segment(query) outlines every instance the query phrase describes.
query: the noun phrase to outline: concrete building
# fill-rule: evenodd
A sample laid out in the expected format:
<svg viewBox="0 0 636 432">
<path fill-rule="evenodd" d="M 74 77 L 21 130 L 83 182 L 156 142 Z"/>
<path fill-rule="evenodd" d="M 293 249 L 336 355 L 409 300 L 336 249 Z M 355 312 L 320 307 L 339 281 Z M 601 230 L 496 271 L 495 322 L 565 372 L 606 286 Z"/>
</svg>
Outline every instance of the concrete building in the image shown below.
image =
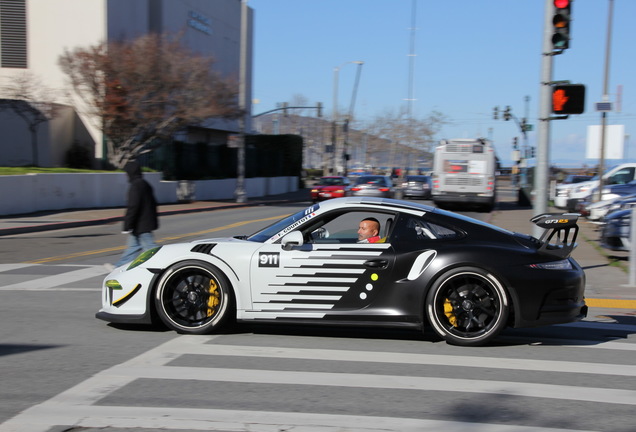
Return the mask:
<svg viewBox="0 0 636 432">
<path fill-rule="evenodd" d="M 59 91 L 56 102 L 63 106 L 54 120 L 40 124 L 37 133 L 38 165 L 43 166 L 62 166 L 68 148 L 75 142 L 93 149 L 98 160 L 104 157 L 103 135 L 96 125 L 100 120 L 84 115 L 78 101 L 73 99 L 67 78 L 58 66 L 58 58 L 65 50 L 96 45 L 104 41 L 131 39 L 147 33 L 182 33 L 182 42 L 197 53 L 215 58 L 214 69 L 225 77 L 231 77 L 238 82 L 241 75 L 241 16 L 244 4 L 239 0 L 0 0 L 0 87 L 27 71 L 49 88 Z M 25 122 L 8 110 L 0 111 L 0 165 L 30 165 L 33 157 L 31 135 Z M 179 140 L 187 142 L 225 143 L 228 133 L 238 133 L 238 121 L 222 121 L 211 119 L 202 126 L 179 135 Z M 243 103 L 247 110 L 246 129 L 250 130 L 252 51 L 252 11 L 246 7 L 247 14 L 246 39 Z M 6 98 L 0 89 L 0 100 Z"/>
</svg>

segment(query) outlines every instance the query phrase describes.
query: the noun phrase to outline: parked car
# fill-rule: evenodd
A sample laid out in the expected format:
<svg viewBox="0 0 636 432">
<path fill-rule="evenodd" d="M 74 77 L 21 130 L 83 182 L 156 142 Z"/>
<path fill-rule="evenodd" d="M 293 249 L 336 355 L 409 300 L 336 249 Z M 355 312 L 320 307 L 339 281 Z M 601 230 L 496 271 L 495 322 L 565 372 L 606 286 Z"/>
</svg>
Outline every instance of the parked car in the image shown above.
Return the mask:
<svg viewBox="0 0 636 432">
<path fill-rule="evenodd" d="M 328 199 L 344 197 L 346 189 L 350 184 L 348 177 L 336 176 L 326 176 L 320 178 L 316 184 L 311 188 L 311 198 L 314 203 Z"/>
<path fill-rule="evenodd" d="M 602 247 L 615 251 L 630 251 L 631 216 L 632 212 L 632 209 L 627 209 L 614 212 L 608 215 L 604 219 L 604 225 L 601 234 L 600 243 Z"/>
<path fill-rule="evenodd" d="M 579 175 L 571 174 L 567 176 L 566 177 L 560 184 L 573 184 L 591 180 L 594 177 L 590 175 Z"/>
<path fill-rule="evenodd" d="M 374 175 L 369 175 L 367 176 L 362 176 L 356 179 L 354 184 L 347 189 L 346 194 L 348 196 L 381 197 L 384 198 L 393 198 L 395 193 L 395 188 L 390 176 Z"/>
<path fill-rule="evenodd" d="M 402 194 L 404 198 L 413 197 L 423 199 L 430 199 L 431 195 L 432 181 L 430 176 L 420 175 L 407 175 L 402 185 Z"/>
<path fill-rule="evenodd" d="M 187 243 L 165 244 L 143 253 L 133 261 L 115 269 L 103 279 L 100 310 L 95 317 L 113 323 L 160 323 L 181 334 L 206 334 L 218 332 L 225 322 L 274 323 L 302 326 L 313 324 L 349 326 L 410 328 L 419 331 L 429 328 L 449 343 L 466 347 L 488 344 L 507 327 L 531 327 L 578 321 L 586 316 L 584 270 L 570 255 L 576 243 L 578 215 L 545 214 L 533 217 L 532 223 L 548 231 L 540 239 L 506 230 L 475 219 L 422 204 L 402 200 L 347 197 L 317 203 L 288 216 L 249 236 L 203 239 Z M 359 243 L 357 228 L 360 221 L 373 216 L 379 222 L 382 242 Z"/>
<path fill-rule="evenodd" d="M 627 209 L 636 205 L 636 194 L 621 196 L 596 202 L 592 203 L 588 203 L 585 207 L 583 212 L 578 212 L 592 221 L 603 221 L 606 216 L 616 211 Z"/>
<path fill-rule="evenodd" d="M 554 203 L 555 207 L 562 208 L 574 209 L 578 202 L 585 200 L 599 184 L 599 177 L 595 176 L 592 180 L 578 183 L 558 185 L 556 188 Z M 636 168 L 636 163 L 626 163 L 611 168 L 606 171 L 603 176 L 603 182 L 604 186 L 620 184 L 625 184 L 635 180 Z"/>
<path fill-rule="evenodd" d="M 578 199 L 574 198 L 568 200 L 567 207 L 568 211 L 572 212 L 576 212 L 588 217 L 597 219 L 605 215 L 603 212 L 609 205 L 612 201 L 636 194 L 636 181 L 631 181 L 624 184 L 619 184 L 605 185 L 601 197 L 601 201 L 597 202 L 593 201 L 596 197 L 598 189 L 597 187 L 590 189 L 584 197 Z"/>
</svg>

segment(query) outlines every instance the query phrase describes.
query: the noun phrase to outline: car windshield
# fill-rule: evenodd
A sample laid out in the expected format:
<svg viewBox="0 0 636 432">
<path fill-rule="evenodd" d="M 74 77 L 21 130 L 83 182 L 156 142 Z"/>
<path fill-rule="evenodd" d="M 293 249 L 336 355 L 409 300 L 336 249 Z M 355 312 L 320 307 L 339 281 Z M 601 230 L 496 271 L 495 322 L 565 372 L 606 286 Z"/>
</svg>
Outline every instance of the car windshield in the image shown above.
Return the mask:
<svg viewBox="0 0 636 432">
<path fill-rule="evenodd" d="M 340 185 L 344 185 L 344 180 L 341 178 L 323 178 L 319 181 L 318 185 L 325 186 Z"/>
<path fill-rule="evenodd" d="M 365 176 L 357 179 L 356 184 L 379 184 L 383 185 L 385 184 L 384 177 L 380 176 Z"/>
<path fill-rule="evenodd" d="M 276 222 L 269 226 L 247 237 L 246 240 L 262 243 L 275 236 L 279 237 L 291 231 L 306 221 L 312 218 L 316 209 L 318 208 L 318 204 L 307 208 L 285 218 Z"/>
<path fill-rule="evenodd" d="M 407 176 L 406 181 L 409 182 L 426 182 L 428 178 L 425 176 Z"/>
</svg>

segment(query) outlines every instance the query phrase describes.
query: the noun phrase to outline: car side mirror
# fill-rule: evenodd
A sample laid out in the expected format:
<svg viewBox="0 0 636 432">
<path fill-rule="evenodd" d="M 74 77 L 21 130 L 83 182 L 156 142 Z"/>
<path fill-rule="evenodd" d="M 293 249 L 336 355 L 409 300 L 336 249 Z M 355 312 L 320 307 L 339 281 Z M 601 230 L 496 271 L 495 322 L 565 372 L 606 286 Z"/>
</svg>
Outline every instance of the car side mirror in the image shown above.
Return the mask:
<svg viewBox="0 0 636 432">
<path fill-rule="evenodd" d="M 294 247 L 301 246 L 304 244 L 303 238 L 303 234 L 299 231 L 292 231 L 283 237 L 281 241 L 282 247 L 286 251 L 290 250 Z"/>
</svg>

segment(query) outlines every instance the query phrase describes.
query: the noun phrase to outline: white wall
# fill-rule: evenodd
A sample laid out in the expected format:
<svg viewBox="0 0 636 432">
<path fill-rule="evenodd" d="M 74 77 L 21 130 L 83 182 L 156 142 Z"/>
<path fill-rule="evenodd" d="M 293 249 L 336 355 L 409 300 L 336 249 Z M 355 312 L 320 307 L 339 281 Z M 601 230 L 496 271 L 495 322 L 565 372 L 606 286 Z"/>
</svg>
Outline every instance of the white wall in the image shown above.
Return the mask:
<svg viewBox="0 0 636 432">
<path fill-rule="evenodd" d="M 90 174 L 35 174 L 16 176 L 0 176 L 0 202 L 4 203 L 0 209 L 0 215 L 24 214 L 42 211 L 88 208 L 124 207 L 126 203 L 126 193 L 129 185 L 126 173 L 92 173 Z M 298 190 L 298 177 L 278 177 L 274 178 L 245 178 L 245 189 L 248 199 L 291 192 Z M 191 198 L 198 201 L 233 199 L 236 185 L 236 179 L 193 181 L 194 194 Z M 161 181 L 162 173 L 144 173 L 144 177 L 153 187 L 157 201 L 161 204 L 175 203 L 179 201 L 179 181 Z"/>
</svg>

